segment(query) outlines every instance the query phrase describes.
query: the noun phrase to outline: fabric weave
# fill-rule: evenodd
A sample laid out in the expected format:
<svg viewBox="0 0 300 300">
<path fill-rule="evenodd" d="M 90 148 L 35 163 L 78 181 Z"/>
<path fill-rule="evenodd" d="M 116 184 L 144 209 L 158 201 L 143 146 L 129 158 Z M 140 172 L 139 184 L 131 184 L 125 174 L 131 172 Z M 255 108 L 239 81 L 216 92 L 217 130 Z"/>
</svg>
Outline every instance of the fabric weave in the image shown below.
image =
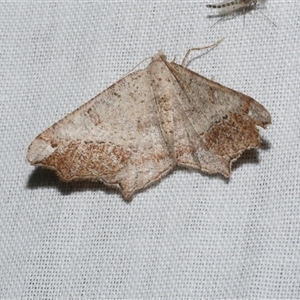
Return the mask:
<svg viewBox="0 0 300 300">
<path fill-rule="evenodd" d="M 102 1 L 95 3 L 77 2 L 2 3 L 0 29 L 0 116 L 0 127 L 2 138 L 0 145 L 0 204 L 0 298 L 168 298 L 300 298 L 300 292 L 300 172 L 299 143 L 300 136 L 299 73 L 299 34 L 300 2 L 268 0 L 262 12 L 275 23 L 276 28 L 258 10 L 215 24 L 218 18 L 206 18 L 209 12 L 204 1 Z M 219 176 L 208 176 L 196 171 L 179 168 L 155 185 L 135 195 L 131 202 L 124 201 L 119 193 L 99 183 L 79 182 L 67 184 L 60 182 L 53 172 L 32 167 L 25 161 L 26 149 L 37 134 L 96 95 L 123 76 L 145 58 L 154 55 L 161 48 L 171 61 L 175 55 L 179 63 L 189 48 L 206 46 L 215 42 L 224 37 L 224 41 L 211 51 L 192 53 L 188 67 L 196 72 L 252 97 L 266 107 L 272 116 L 272 126 L 260 131 L 264 141 L 262 149 L 246 152 L 234 165 L 232 175 L 228 181 Z"/>
</svg>

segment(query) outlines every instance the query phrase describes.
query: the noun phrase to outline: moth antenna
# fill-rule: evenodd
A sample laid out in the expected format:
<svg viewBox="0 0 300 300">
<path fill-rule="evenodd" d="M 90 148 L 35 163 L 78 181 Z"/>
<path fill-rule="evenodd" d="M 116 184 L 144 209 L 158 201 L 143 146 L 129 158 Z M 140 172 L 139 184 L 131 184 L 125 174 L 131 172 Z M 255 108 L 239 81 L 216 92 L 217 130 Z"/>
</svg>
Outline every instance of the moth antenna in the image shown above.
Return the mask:
<svg viewBox="0 0 300 300">
<path fill-rule="evenodd" d="M 192 51 L 199 51 L 210 48 L 214 48 L 215 47 L 225 39 L 224 36 L 223 38 L 211 45 L 203 47 L 197 48 L 193 48 L 189 49 L 184 57 L 183 61 L 182 61 L 181 65 L 184 66 L 186 65 L 186 61 L 189 55 Z"/>
<path fill-rule="evenodd" d="M 148 57 L 144 59 L 140 62 L 133 68 L 124 75 L 120 78 L 123 78 L 134 71 L 134 70 L 144 62 L 147 60 L 152 58 L 153 57 Z"/>
</svg>

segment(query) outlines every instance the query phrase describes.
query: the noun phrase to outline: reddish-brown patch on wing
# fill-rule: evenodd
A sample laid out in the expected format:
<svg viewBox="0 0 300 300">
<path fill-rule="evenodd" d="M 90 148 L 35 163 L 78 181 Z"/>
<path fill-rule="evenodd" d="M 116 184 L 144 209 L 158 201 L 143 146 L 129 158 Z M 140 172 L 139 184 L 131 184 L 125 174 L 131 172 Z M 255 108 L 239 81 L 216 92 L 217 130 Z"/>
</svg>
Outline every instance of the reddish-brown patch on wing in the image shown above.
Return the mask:
<svg viewBox="0 0 300 300">
<path fill-rule="evenodd" d="M 209 130 L 205 136 L 205 142 L 209 149 L 221 157 L 228 157 L 232 159 L 239 157 L 242 151 L 253 148 L 258 148 L 260 145 L 260 139 L 258 130 L 256 126 L 255 121 L 246 115 L 241 115 L 237 113 L 234 113 L 227 118 L 220 122 L 216 124 Z"/>
<path fill-rule="evenodd" d="M 140 159 L 138 161 L 134 162 L 137 165 L 142 165 L 146 163 L 147 162 L 156 162 L 156 163 L 167 158 L 171 158 L 171 154 L 166 152 L 161 152 L 163 153 L 156 153 L 145 155 L 141 155 Z"/>
<path fill-rule="evenodd" d="M 41 161 L 42 165 L 56 170 L 58 174 L 63 180 L 68 181 L 75 179 L 93 178 L 98 179 L 96 178 L 102 175 L 112 175 L 116 174 L 127 164 L 131 154 L 129 151 L 120 146 L 111 143 L 97 142 L 91 142 L 73 141 L 68 144 L 57 148 L 50 156 Z"/>
</svg>

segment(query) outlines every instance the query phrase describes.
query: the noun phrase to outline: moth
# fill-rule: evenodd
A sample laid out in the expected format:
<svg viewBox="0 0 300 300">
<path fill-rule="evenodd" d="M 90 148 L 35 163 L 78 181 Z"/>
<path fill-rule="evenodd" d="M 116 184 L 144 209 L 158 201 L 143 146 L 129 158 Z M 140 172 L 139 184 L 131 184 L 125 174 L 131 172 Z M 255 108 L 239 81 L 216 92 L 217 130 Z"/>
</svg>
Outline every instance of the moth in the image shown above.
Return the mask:
<svg viewBox="0 0 300 300">
<path fill-rule="evenodd" d="M 272 122 L 269 112 L 260 104 L 252 98 L 208 79 L 175 62 L 169 62 L 161 51 L 154 55 L 150 64 L 144 69 L 133 72 L 119 80 L 95 97 L 38 135 L 29 146 L 26 158 L 33 165 L 55 170 L 60 179 L 64 181 L 83 180 L 100 181 L 109 186 L 119 187 L 125 199 L 130 199 L 136 191 L 142 189 L 159 180 L 177 166 L 182 166 L 195 169 L 212 174 L 221 174 L 226 177 L 230 176 L 232 163 L 246 150 L 260 147 L 260 137 L 257 125 L 264 128 Z"/>
</svg>

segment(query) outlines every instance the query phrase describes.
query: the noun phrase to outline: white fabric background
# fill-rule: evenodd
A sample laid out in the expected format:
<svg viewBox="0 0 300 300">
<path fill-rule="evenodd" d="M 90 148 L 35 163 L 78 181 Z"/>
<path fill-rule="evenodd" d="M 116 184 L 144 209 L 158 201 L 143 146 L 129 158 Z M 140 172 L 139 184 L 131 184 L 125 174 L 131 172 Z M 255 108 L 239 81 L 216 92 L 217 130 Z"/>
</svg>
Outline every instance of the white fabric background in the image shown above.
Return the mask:
<svg viewBox="0 0 300 300">
<path fill-rule="evenodd" d="M 278 26 L 273 25 L 257 11 L 247 14 L 244 22 L 243 15 L 212 26 L 217 20 L 207 18 L 206 1 L 103 1 L 96 3 L 1 3 L 0 8 L 0 115 L 1 202 L 0 281 L 0 298 L 62 297 L 111 298 L 292 298 L 300 298 L 300 156 L 299 41 L 300 1 L 269 0 L 263 12 Z M 208 176 L 199 172 L 177 169 L 157 184 L 135 195 L 130 203 L 125 202 L 119 192 L 94 183 L 61 183 L 53 172 L 33 168 L 25 160 L 26 149 L 36 135 L 119 79 L 146 57 L 152 56 L 161 48 L 171 61 L 175 55 L 180 62 L 188 48 L 208 45 L 223 37 L 227 37 L 219 46 L 203 55 L 192 53 L 189 68 L 207 77 L 253 97 L 267 108 L 272 116 L 272 125 L 261 132 L 264 142 L 263 149 L 246 153 L 234 165 L 232 176 L 228 182 L 219 176 Z"/>
</svg>

